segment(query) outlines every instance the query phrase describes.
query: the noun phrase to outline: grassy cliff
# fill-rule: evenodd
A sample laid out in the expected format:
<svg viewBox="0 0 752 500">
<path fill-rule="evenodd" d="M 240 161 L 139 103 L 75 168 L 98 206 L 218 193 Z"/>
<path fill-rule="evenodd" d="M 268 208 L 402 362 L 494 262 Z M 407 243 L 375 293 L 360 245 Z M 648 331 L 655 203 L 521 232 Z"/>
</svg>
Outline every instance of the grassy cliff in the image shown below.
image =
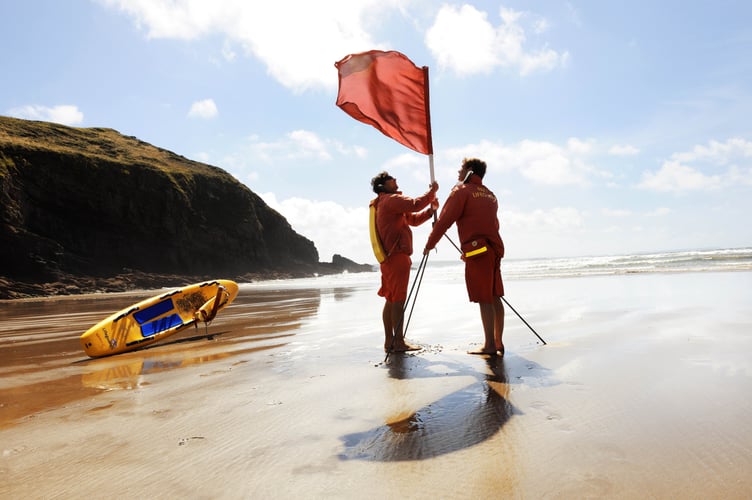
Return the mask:
<svg viewBox="0 0 752 500">
<path fill-rule="evenodd" d="M 68 293 L 150 286 L 170 286 L 203 277 L 239 279 L 279 275 L 300 275 L 334 270 L 319 263 L 318 253 L 312 241 L 296 233 L 281 215 L 266 205 L 256 194 L 220 168 L 193 161 L 111 129 L 99 128 L 74 128 L 51 123 L 0 117 L 0 298 L 53 293 Z"/>
</svg>

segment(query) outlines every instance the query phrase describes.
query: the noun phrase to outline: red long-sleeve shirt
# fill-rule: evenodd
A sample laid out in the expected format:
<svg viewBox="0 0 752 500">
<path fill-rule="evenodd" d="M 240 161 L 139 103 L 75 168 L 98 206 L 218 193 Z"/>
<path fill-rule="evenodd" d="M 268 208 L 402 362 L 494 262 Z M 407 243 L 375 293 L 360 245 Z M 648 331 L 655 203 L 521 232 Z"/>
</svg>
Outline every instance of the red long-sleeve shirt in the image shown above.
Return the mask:
<svg viewBox="0 0 752 500">
<path fill-rule="evenodd" d="M 440 215 L 429 236 L 426 245 L 427 250 L 433 249 L 452 224 L 456 222 L 461 245 L 481 237 L 486 238 L 498 256 L 504 257 L 504 245 L 499 233 L 498 204 L 496 197 L 489 189 L 482 185 L 482 179 L 476 175 L 472 175 L 467 183 L 458 186 L 453 189 L 442 208 Z"/>
<path fill-rule="evenodd" d="M 397 252 L 412 255 L 413 250 L 412 239 L 412 232 L 408 226 L 418 226 L 427 220 L 433 213 L 430 208 L 421 212 L 435 197 L 435 193 L 429 191 L 422 196 L 415 198 L 403 196 L 401 192 L 391 193 L 380 193 L 376 199 L 372 200 L 371 204 L 376 206 L 376 228 L 387 256 Z"/>
</svg>

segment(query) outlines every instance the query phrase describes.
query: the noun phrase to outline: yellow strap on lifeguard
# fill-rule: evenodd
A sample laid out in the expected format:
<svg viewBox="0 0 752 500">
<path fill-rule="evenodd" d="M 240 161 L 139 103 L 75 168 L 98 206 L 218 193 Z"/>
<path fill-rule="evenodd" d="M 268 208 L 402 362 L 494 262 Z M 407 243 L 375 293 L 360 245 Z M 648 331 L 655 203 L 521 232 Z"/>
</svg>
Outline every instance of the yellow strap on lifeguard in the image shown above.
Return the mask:
<svg viewBox="0 0 752 500">
<path fill-rule="evenodd" d="M 376 226 L 376 206 L 371 202 L 369 209 L 369 229 L 370 239 L 373 251 L 376 258 L 379 263 L 382 263 L 387 257 L 377 231 Z"/>
<path fill-rule="evenodd" d="M 464 256 L 467 258 L 486 252 L 488 250 L 487 246 L 484 246 L 479 248 L 465 253 Z"/>
</svg>

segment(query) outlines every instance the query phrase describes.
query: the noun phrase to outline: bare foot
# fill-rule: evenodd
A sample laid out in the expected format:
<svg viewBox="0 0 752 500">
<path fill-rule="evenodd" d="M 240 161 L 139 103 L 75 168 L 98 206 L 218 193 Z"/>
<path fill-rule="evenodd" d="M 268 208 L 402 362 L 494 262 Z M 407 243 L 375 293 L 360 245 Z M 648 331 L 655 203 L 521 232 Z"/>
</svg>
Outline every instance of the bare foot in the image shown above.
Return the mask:
<svg viewBox="0 0 752 500">
<path fill-rule="evenodd" d="M 400 352 L 417 351 L 423 349 L 419 346 L 415 346 L 410 344 L 404 343 L 395 343 L 395 344 L 392 350 L 394 352 Z"/>
<path fill-rule="evenodd" d="M 481 355 L 496 356 L 497 352 L 495 349 L 489 349 L 481 348 L 483 349 L 472 350 L 468 351 L 468 354 L 475 355 Z"/>
</svg>

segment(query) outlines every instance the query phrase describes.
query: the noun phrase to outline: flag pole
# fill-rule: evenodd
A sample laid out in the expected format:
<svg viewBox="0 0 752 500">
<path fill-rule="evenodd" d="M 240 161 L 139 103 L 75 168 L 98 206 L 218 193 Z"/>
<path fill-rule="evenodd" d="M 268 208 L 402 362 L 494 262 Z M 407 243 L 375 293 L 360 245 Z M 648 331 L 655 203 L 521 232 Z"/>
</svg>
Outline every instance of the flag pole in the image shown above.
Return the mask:
<svg viewBox="0 0 752 500">
<path fill-rule="evenodd" d="M 433 154 L 432 136 L 430 111 L 429 84 L 429 70 L 428 66 L 423 66 L 422 68 L 424 79 L 424 97 L 427 140 L 427 145 L 429 161 L 430 177 L 432 185 L 435 181 L 434 163 Z"/>
<path fill-rule="evenodd" d="M 424 79 L 424 98 L 426 121 L 427 143 L 431 186 L 435 181 L 434 158 L 433 152 L 432 136 L 430 110 L 429 87 L 429 69 L 427 65 L 422 67 Z M 434 225 L 437 220 L 437 215 L 434 211 L 433 216 Z"/>
<path fill-rule="evenodd" d="M 434 164 L 434 160 L 433 153 L 428 154 L 429 159 L 429 163 L 430 175 L 431 183 L 435 182 Z"/>
</svg>

